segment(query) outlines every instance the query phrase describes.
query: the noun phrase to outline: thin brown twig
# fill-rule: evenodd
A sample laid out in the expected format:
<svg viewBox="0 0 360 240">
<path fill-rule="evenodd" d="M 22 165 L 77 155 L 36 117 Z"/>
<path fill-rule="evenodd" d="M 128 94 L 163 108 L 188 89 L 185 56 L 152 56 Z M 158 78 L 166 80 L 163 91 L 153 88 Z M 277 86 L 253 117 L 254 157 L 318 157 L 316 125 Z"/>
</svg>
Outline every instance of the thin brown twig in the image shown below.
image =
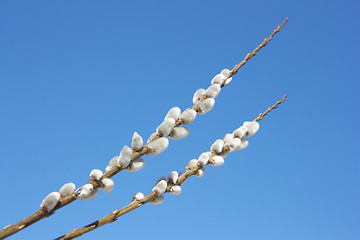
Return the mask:
<svg viewBox="0 0 360 240">
<path fill-rule="evenodd" d="M 143 205 L 152 201 L 157 197 L 156 192 L 152 192 L 144 197 L 143 199 L 139 200 L 134 200 L 129 204 L 123 208 L 115 211 L 102 218 L 79 229 L 74 229 L 68 233 L 60 237 L 54 240 L 68 240 L 73 239 L 79 237 L 100 227 L 104 225 L 109 224 L 115 222 L 117 218 L 130 212 L 138 208 Z M 199 163 L 198 165 L 179 176 L 176 185 L 181 185 L 185 182 L 187 178 L 196 174 L 197 172 L 202 167 Z M 277 101 L 277 103 L 271 107 L 269 107 L 263 114 L 259 114 L 262 116 L 261 119 L 268 113 L 275 108 L 284 101 L 287 95 L 285 95 L 281 101 Z M 168 182 L 166 193 L 171 191 L 170 190 L 175 184 Z M 217 154 L 212 153 L 209 158 L 210 159 Z M 254 121 L 259 121 L 257 117 Z"/>
<path fill-rule="evenodd" d="M 287 94 L 285 94 L 282 99 L 282 100 L 276 102 L 273 106 L 268 108 L 265 112 L 259 114 L 257 118 L 254 119 L 254 121 L 258 121 L 257 122 L 263 119 L 263 117 L 267 115 L 268 113 L 274 109 L 276 109 L 278 106 L 280 104 L 285 101 L 285 100 L 287 96 Z"/>
<path fill-rule="evenodd" d="M 49 213 L 41 209 L 37 211 L 33 214 L 17 223 L 13 225 L 9 225 L 0 230 L 0 240 L 8 237 L 49 216 L 50 216 L 57 210 L 71 203 L 77 199 L 72 195 L 61 198 L 58 203 L 56 207 Z M 244 59 L 231 70 L 227 78 L 229 78 L 236 74 L 239 69 L 252 57 L 256 55 L 259 50 L 265 46 L 287 21 L 288 17 L 286 20 L 274 30 L 274 32 L 259 45 L 253 52 L 248 54 Z M 110 178 L 114 176 L 126 168 L 121 168 L 121 165 L 117 165 L 110 169 L 109 171 L 105 172 L 102 178 Z M 139 158 L 147 153 L 147 144 L 141 150 L 137 152 L 133 152 L 131 162 Z M 88 183 L 93 185 L 94 188 L 100 188 L 100 182 L 98 181 L 90 180 Z M 181 125 L 181 121 L 177 120 L 175 123 L 175 127 Z M 151 140 L 153 141 L 159 138 L 158 134 Z M 192 108 L 196 108 L 196 103 Z"/>
<path fill-rule="evenodd" d="M 238 64 L 234 66 L 234 67 L 230 72 L 227 77 L 227 79 L 231 77 L 236 74 L 241 67 L 246 64 L 246 62 L 252 58 L 253 56 L 257 55 L 258 51 L 262 48 L 266 46 L 269 41 L 272 40 L 273 36 L 280 31 L 281 27 L 285 25 L 289 19 L 286 17 L 285 21 L 277 27 L 269 37 L 264 39 L 264 41 L 256 48 L 250 53 L 248 53 L 244 59 Z"/>
</svg>

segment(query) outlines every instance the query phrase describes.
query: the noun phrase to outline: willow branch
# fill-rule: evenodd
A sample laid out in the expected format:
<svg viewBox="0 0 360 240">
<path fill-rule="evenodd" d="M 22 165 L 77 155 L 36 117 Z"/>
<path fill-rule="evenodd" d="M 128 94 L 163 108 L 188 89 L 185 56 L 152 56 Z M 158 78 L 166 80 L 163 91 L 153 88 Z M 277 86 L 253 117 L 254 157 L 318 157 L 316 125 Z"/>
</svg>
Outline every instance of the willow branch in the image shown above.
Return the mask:
<svg viewBox="0 0 360 240">
<path fill-rule="evenodd" d="M 246 56 L 239 64 L 235 65 L 233 69 L 232 69 L 227 77 L 228 78 L 229 78 L 236 74 L 241 67 L 246 64 L 247 61 L 249 60 L 259 52 L 259 50 L 266 46 L 269 41 L 271 41 L 275 34 L 279 32 L 281 28 L 282 27 L 287 23 L 288 19 L 287 17 L 284 22 L 278 26 L 268 38 L 265 38 L 263 42 L 256 48 L 250 53 L 249 52 Z"/>
<path fill-rule="evenodd" d="M 263 119 L 263 117 L 267 115 L 268 113 L 274 109 L 276 109 L 278 106 L 280 104 L 285 101 L 285 100 L 287 96 L 287 94 L 285 94 L 281 100 L 276 102 L 273 106 L 268 108 L 265 112 L 261 113 L 260 113 L 258 117 L 254 119 L 254 121 L 258 121 L 257 122 Z"/>
<path fill-rule="evenodd" d="M 124 215 L 140 207 L 141 206 L 154 200 L 157 196 L 156 192 L 154 191 L 143 198 L 139 200 L 134 200 L 129 204 L 123 208 L 116 210 L 104 217 L 79 229 L 74 229 L 68 233 L 54 240 L 68 240 L 73 239 L 79 237 L 100 227 L 104 225 L 112 223 L 116 221 L 119 217 Z M 203 167 L 200 164 L 180 175 L 177 181 L 176 185 L 181 185 L 185 183 L 186 179 L 196 174 L 199 169 Z M 270 107 L 263 113 L 262 118 L 268 113 L 274 109 L 281 103 L 284 101 L 287 95 L 285 95 L 281 101 L 277 101 L 277 103 L 271 107 Z M 170 190 L 175 184 L 168 182 L 166 190 L 166 193 L 170 192 Z M 213 153 L 210 155 L 210 159 L 217 154 Z M 257 117 L 254 121 L 259 121 Z"/>
<path fill-rule="evenodd" d="M 56 207 L 49 213 L 45 211 L 40 209 L 30 216 L 13 225 L 9 225 L 0 230 L 0 240 L 8 237 L 43 219 L 52 215 L 57 210 L 71 203 L 77 199 L 73 195 L 62 197 Z M 253 52 L 248 54 L 242 61 L 231 70 L 227 77 L 227 79 L 231 77 L 236 74 L 241 67 L 252 57 L 256 55 L 259 50 L 265 46 L 287 21 L 287 17 L 286 20 L 274 30 L 274 32 L 259 45 Z M 120 172 L 125 169 L 120 165 L 116 165 L 108 171 L 104 173 L 102 178 L 111 178 Z M 147 153 L 147 143 L 142 149 L 136 152 L 133 152 L 131 162 L 139 158 Z M 93 185 L 94 189 L 100 187 L 100 181 L 91 180 L 87 183 Z M 182 121 L 177 120 L 175 123 L 175 127 L 180 126 Z M 157 140 L 160 136 L 156 135 L 151 141 Z M 197 104 L 193 105 L 192 109 L 197 110 L 196 108 Z M 221 87 L 225 87 L 224 83 Z"/>
</svg>

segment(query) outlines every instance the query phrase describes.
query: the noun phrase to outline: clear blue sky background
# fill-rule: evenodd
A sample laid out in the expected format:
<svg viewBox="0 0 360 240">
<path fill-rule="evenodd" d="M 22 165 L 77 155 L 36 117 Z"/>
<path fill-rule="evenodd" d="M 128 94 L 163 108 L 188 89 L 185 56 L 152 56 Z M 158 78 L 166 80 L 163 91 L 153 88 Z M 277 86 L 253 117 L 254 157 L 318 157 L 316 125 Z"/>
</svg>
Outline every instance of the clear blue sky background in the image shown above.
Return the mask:
<svg viewBox="0 0 360 240">
<path fill-rule="evenodd" d="M 248 149 L 230 154 L 221 168 L 208 167 L 204 178 L 189 178 L 180 196 L 165 195 L 165 203 L 160 206 L 146 205 L 108 225 L 86 235 L 83 239 L 170 239 L 304 239 L 360 239 L 359 117 L 359 79 L 360 5 L 358 1 L 93 1 L 17 1 L 1 0 L 0 5 L 0 178 L 2 185 L 0 204 L 0 227 L 14 223 L 38 210 L 40 202 L 49 192 L 56 191 L 65 183 L 74 182 L 78 187 L 87 182 L 89 172 L 95 168 L 104 169 L 111 158 L 119 153 L 124 144 L 130 145 L 133 132 L 137 130 L 146 140 L 172 106 L 184 109 L 192 106 L 192 96 L 195 89 L 208 87 L 212 77 L 224 68 L 231 68 L 256 47 L 288 16 L 289 22 L 262 51 L 242 68 L 229 86 L 223 89 L 212 112 L 198 118 L 189 126 L 191 133 L 187 139 L 170 142 L 169 148 L 161 155 L 146 158 L 146 168 L 136 173 L 122 172 L 114 178 L 116 186 L 111 194 L 100 193 L 94 200 L 86 202 L 77 201 L 16 235 L 10 239 L 53 239 L 77 227 L 81 227 L 129 203 L 132 194 L 139 191 L 148 194 L 157 178 L 173 170 L 182 171 L 188 161 L 206 151 L 216 139 L 240 126 L 243 121 L 251 120 L 287 93 L 288 100 L 263 120 L 258 134 L 251 138 Z"/>
</svg>

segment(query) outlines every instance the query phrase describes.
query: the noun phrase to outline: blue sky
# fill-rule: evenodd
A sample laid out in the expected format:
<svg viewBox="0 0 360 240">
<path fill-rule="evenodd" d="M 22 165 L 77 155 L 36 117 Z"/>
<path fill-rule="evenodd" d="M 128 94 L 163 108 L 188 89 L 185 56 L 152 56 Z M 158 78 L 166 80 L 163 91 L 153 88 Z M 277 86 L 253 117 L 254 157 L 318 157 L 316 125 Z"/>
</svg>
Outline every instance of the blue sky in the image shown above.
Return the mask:
<svg viewBox="0 0 360 240">
<path fill-rule="evenodd" d="M 86 202 L 77 201 L 9 239 L 53 239 L 77 227 L 81 227 L 129 203 L 132 194 L 139 191 L 149 194 L 156 179 L 174 170 L 182 171 L 187 162 L 207 150 L 215 140 L 236 129 L 246 120 L 251 120 L 287 93 L 289 97 L 286 102 L 260 122 L 260 131 L 251 139 L 248 149 L 230 154 L 221 168 L 208 167 L 204 178 L 189 178 L 180 196 L 165 195 L 165 203 L 160 206 L 146 205 L 122 217 L 116 222 L 86 235 L 83 239 L 117 238 L 198 239 L 359 239 L 360 206 L 359 147 L 359 79 L 360 4 L 356 1 L 216 1 L 15 1 L 2 0 L 0 6 L 0 161 L 2 189 L 0 201 L 0 227 L 13 224 L 36 211 L 45 196 L 70 181 L 79 186 L 87 182 L 89 171 L 95 168 L 104 169 L 111 158 L 119 153 L 123 146 L 131 144 L 131 136 L 135 130 L 146 139 L 156 128 L 171 107 L 177 106 L 184 110 L 192 105 L 192 96 L 196 89 L 208 87 L 213 76 L 224 68 L 231 68 L 256 47 L 288 16 L 289 22 L 260 53 L 246 64 L 220 94 L 212 111 L 196 119 L 190 126 L 190 134 L 186 139 L 170 142 L 169 148 L 161 155 L 145 158 L 146 168 L 136 173 L 122 172 L 114 178 L 115 188 L 111 194 L 100 193 L 94 200 Z"/>
</svg>

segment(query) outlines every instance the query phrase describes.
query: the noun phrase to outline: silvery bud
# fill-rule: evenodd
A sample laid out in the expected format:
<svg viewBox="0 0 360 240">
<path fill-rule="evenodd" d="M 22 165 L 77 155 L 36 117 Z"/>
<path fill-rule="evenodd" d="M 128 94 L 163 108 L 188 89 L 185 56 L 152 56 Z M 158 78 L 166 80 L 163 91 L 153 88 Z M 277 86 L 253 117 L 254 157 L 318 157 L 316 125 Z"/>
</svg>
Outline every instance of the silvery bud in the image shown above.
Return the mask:
<svg viewBox="0 0 360 240">
<path fill-rule="evenodd" d="M 148 144 L 150 141 L 154 141 L 152 140 L 157 136 L 157 132 L 155 132 L 151 134 L 147 141 Z"/>
<path fill-rule="evenodd" d="M 193 103 L 195 104 L 202 99 L 203 99 L 205 91 L 206 90 L 201 88 L 199 89 L 194 93 L 193 98 Z"/>
<path fill-rule="evenodd" d="M 223 84 L 223 86 L 227 86 L 232 80 L 232 77 L 228 78 L 227 78 Z"/>
<path fill-rule="evenodd" d="M 163 152 L 168 147 L 169 143 L 168 139 L 164 137 L 162 137 L 153 141 L 149 142 L 147 146 L 148 148 L 147 154 L 150 156 L 154 156 L 159 154 Z"/>
<path fill-rule="evenodd" d="M 97 169 L 93 169 L 90 174 L 90 177 L 95 180 L 99 180 L 102 176 L 103 174 L 101 170 Z"/>
<path fill-rule="evenodd" d="M 158 127 L 156 131 L 162 135 L 160 136 L 166 137 L 171 133 L 173 129 L 175 124 L 175 120 L 171 118 L 167 118 L 169 119 L 165 119 Z"/>
<path fill-rule="evenodd" d="M 174 107 L 170 109 L 167 114 L 165 118 L 163 119 L 165 120 L 169 118 L 171 118 L 175 121 L 177 120 L 181 112 L 180 108 L 178 107 Z"/>
<path fill-rule="evenodd" d="M 243 150 L 243 149 L 247 148 L 249 143 L 248 144 L 248 139 L 247 141 L 244 137 L 242 140 L 241 138 L 241 142 L 240 145 L 236 148 L 233 150 L 240 151 L 238 150 Z"/>
<path fill-rule="evenodd" d="M 222 74 L 224 75 L 226 79 L 224 83 L 223 81 L 223 86 L 225 86 L 229 84 L 231 82 L 232 78 L 233 77 L 227 78 L 230 72 L 231 71 L 227 69 L 223 69 L 221 72 L 221 74 Z"/>
<path fill-rule="evenodd" d="M 105 170 L 106 172 L 110 170 L 112 167 L 116 166 L 119 158 L 120 157 L 116 156 L 114 157 L 110 160 L 108 165 Z"/>
<path fill-rule="evenodd" d="M 204 95 L 210 98 L 214 98 L 215 99 L 217 97 L 220 92 L 221 88 L 219 84 L 213 84 L 205 91 Z"/>
<path fill-rule="evenodd" d="M 191 109 L 186 109 L 179 117 L 179 118 L 181 121 L 181 123 L 186 125 L 191 123 L 195 120 L 197 113 L 195 110 Z"/>
<path fill-rule="evenodd" d="M 47 212 L 49 212 L 53 210 L 57 204 L 60 198 L 60 194 L 57 192 L 53 192 L 51 193 L 45 197 L 40 205 L 40 207 L 46 211 Z"/>
<path fill-rule="evenodd" d="M 222 74 L 226 77 L 229 75 L 230 71 L 229 69 L 224 69 L 219 73 Z"/>
<path fill-rule="evenodd" d="M 217 154 L 222 152 L 224 145 L 224 141 L 220 139 L 217 139 L 213 144 L 210 149 L 211 153 L 212 152 L 218 153 Z"/>
<path fill-rule="evenodd" d="M 241 139 L 237 138 L 233 138 L 225 142 L 225 147 L 226 145 L 229 149 L 231 151 L 235 150 L 239 148 L 241 144 Z"/>
<path fill-rule="evenodd" d="M 74 193 L 74 196 L 78 199 L 82 200 L 86 200 L 90 195 L 94 189 L 92 184 L 86 184 L 76 190 Z"/>
<path fill-rule="evenodd" d="M 71 194 L 75 191 L 75 187 L 76 188 L 74 183 L 68 183 L 66 184 L 65 184 L 61 187 L 59 191 L 60 197 L 64 197 Z"/>
<path fill-rule="evenodd" d="M 165 193 L 167 186 L 167 182 L 164 180 L 162 180 L 158 182 L 152 190 L 154 193 L 155 191 L 158 196 L 163 194 L 164 193 Z"/>
<path fill-rule="evenodd" d="M 252 122 L 247 121 L 245 122 L 244 122 L 243 126 L 247 127 L 248 128 L 247 135 L 249 137 L 255 134 L 259 129 L 259 123 L 256 121 L 250 121 Z"/>
<path fill-rule="evenodd" d="M 220 84 L 220 85 L 222 84 L 226 77 L 225 75 L 224 77 L 224 75 L 220 73 L 221 74 L 217 74 L 211 81 L 212 84 Z"/>
<path fill-rule="evenodd" d="M 212 98 L 206 98 L 206 99 L 202 101 L 197 104 L 197 109 L 199 114 L 205 114 L 209 112 L 213 107 L 215 103 L 215 100 Z"/>
<path fill-rule="evenodd" d="M 182 139 L 188 136 L 189 134 L 189 129 L 187 127 L 183 126 L 181 126 L 177 127 L 173 128 L 173 129 L 170 135 L 169 136 L 170 139 L 177 140 Z"/>
<path fill-rule="evenodd" d="M 205 168 L 201 168 L 196 172 L 195 176 L 199 178 L 203 176 L 204 176 L 205 172 Z"/>
<path fill-rule="evenodd" d="M 177 185 L 175 185 L 171 187 L 169 192 L 171 193 L 169 194 L 176 195 L 180 195 L 182 193 L 182 189 L 181 186 Z"/>
<path fill-rule="evenodd" d="M 166 181 L 166 178 L 167 177 L 163 176 L 158 179 L 157 180 L 155 183 L 155 185 L 161 181 L 162 180 Z"/>
<path fill-rule="evenodd" d="M 232 134 L 228 134 L 230 133 L 226 134 L 223 138 L 223 141 L 226 142 L 234 138 L 234 135 Z"/>
<path fill-rule="evenodd" d="M 122 150 L 118 159 L 118 163 L 120 163 L 122 168 L 127 168 L 130 163 L 132 155 L 132 151 L 129 147 L 125 145 Z"/>
<path fill-rule="evenodd" d="M 213 156 L 210 162 L 211 162 L 211 165 L 215 167 L 222 166 L 224 163 L 224 158 L 220 156 Z"/>
<path fill-rule="evenodd" d="M 176 184 L 179 175 L 177 171 L 173 171 L 168 175 L 168 179 L 167 177 L 169 183 L 171 183 Z"/>
<path fill-rule="evenodd" d="M 206 153 L 202 153 L 198 159 L 198 161 L 201 165 L 202 166 L 206 166 L 208 163 L 209 159 L 209 155 Z"/>
<path fill-rule="evenodd" d="M 144 198 L 144 194 L 140 192 L 137 193 L 135 193 L 132 197 L 133 202 L 134 200 L 139 201 Z"/>
<path fill-rule="evenodd" d="M 106 193 L 110 193 L 113 189 L 114 188 L 114 184 L 113 180 L 112 180 L 109 178 L 105 178 L 101 180 L 102 185 L 101 189 Z"/>
<path fill-rule="evenodd" d="M 233 132 L 234 136 L 241 139 L 245 137 L 248 131 L 248 128 L 245 126 L 241 126 L 241 127 L 237 129 Z"/>
<path fill-rule="evenodd" d="M 140 158 L 136 159 L 132 161 L 131 162 L 126 170 L 129 172 L 135 172 L 140 170 L 144 167 L 145 163 L 144 159 L 143 158 Z"/>
<path fill-rule="evenodd" d="M 134 132 L 132 139 L 132 141 L 131 146 L 132 150 L 136 151 L 141 149 L 143 145 L 143 140 L 141 136 L 136 132 Z"/>
<path fill-rule="evenodd" d="M 94 199 L 96 197 L 98 193 L 98 188 L 96 188 L 92 190 L 88 196 L 82 198 L 81 200 L 86 201 Z"/>
<path fill-rule="evenodd" d="M 150 202 L 154 205 L 161 205 L 164 201 L 164 197 L 165 196 L 161 195 L 159 196 L 158 196 L 152 201 Z"/>
<path fill-rule="evenodd" d="M 185 171 L 190 170 L 197 166 L 198 162 L 198 161 L 197 159 L 193 159 L 189 161 L 185 168 Z"/>
</svg>

